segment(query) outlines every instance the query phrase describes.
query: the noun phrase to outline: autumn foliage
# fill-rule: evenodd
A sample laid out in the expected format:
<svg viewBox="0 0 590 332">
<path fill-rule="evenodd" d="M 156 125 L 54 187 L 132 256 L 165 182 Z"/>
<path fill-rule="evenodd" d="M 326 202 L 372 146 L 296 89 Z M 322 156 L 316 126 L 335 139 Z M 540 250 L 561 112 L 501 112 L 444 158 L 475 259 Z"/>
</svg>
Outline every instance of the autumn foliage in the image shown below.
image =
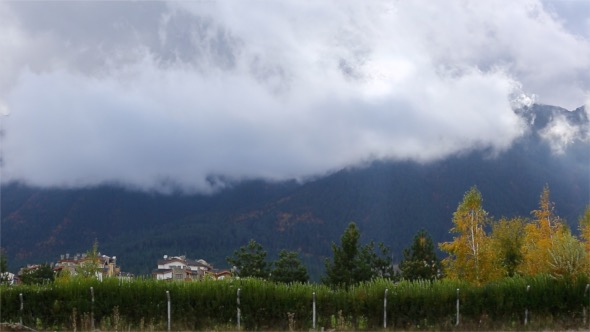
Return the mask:
<svg viewBox="0 0 590 332">
<path fill-rule="evenodd" d="M 456 235 L 453 241 L 440 244 L 440 248 L 449 254 L 443 261 L 447 276 L 452 279 L 458 279 L 478 283 L 482 283 L 494 277 L 493 264 L 493 256 L 490 249 L 490 243 L 489 238 L 486 233 L 484 227 L 487 222 L 487 217 L 488 213 L 482 208 L 482 198 L 481 194 L 476 187 L 472 187 L 464 196 L 463 200 L 459 205 L 453 216 L 453 222 L 454 226 L 450 231 Z"/>
<path fill-rule="evenodd" d="M 453 228 L 449 231 L 455 235 L 452 241 L 439 244 L 440 249 L 449 255 L 442 261 L 447 278 L 482 284 L 505 277 L 522 276 L 531 276 L 545 274 L 555 278 L 575 278 L 590 271 L 590 205 L 579 221 L 580 239 L 573 235 L 565 223 L 554 213 L 554 204 L 550 201 L 550 189 L 546 184 L 540 196 L 539 207 L 531 212 L 532 219 L 520 217 L 509 219 L 503 218 L 497 221 L 488 217 L 488 213 L 483 208 L 483 197 L 476 187 L 472 187 L 464 196 L 453 216 Z M 487 229 L 492 230 L 488 235 Z"/>
</svg>

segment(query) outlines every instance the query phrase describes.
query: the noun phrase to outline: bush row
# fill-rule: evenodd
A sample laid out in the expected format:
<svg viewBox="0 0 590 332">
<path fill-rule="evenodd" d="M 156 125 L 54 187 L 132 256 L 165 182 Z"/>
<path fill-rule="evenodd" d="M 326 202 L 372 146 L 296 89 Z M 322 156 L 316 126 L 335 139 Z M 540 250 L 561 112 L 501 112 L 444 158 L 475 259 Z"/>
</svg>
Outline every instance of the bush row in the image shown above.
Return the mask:
<svg viewBox="0 0 590 332">
<path fill-rule="evenodd" d="M 460 328 L 522 328 L 526 309 L 530 322 L 549 322 L 560 328 L 581 327 L 584 320 L 583 313 L 590 303 L 590 295 L 587 290 L 588 278 L 584 276 L 571 280 L 555 280 L 545 275 L 526 278 L 511 278 L 481 286 L 446 280 L 431 282 L 393 282 L 389 280 L 375 280 L 345 289 L 332 289 L 318 284 L 280 284 L 254 279 L 176 283 L 151 280 L 135 280 L 127 283 L 112 279 L 101 282 L 94 280 L 81 280 L 37 286 L 1 286 L 1 315 L 4 322 L 18 322 L 22 319 L 25 325 L 45 330 L 88 330 L 92 325 L 103 330 L 163 330 L 167 328 L 167 290 L 170 294 L 172 328 L 176 330 L 237 329 L 237 292 L 240 288 L 241 328 L 248 330 L 307 330 L 312 328 L 312 298 L 316 293 L 316 327 L 330 329 L 379 329 L 383 327 L 385 289 L 387 293 L 387 329 L 455 329 L 457 294 L 460 302 Z M 24 306 L 21 312 L 19 294 L 23 294 Z M 95 296 L 92 303 L 91 286 Z"/>
</svg>

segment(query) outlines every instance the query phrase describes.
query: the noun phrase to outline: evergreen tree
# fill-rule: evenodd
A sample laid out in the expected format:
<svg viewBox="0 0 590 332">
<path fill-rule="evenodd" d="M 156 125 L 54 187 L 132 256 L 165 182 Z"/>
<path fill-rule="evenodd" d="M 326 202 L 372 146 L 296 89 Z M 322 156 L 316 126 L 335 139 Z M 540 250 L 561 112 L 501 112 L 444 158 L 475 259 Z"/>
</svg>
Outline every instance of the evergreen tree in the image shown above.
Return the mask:
<svg viewBox="0 0 590 332">
<path fill-rule="evenodd" d="M 360 233 L 355 223 L 351 222 L 341 237 L 341 242 L 339 246 L 332 242 L 333 260 L 326 260 L 326 273 L 322 278 L 322 282 L 333 287 L 348 287 L 357 283 L 370 280 L 376 277 L 392 275 L 392 265 L 390 259 L 379 256 L 374 250 L 374 243 L 370 243 L 364 246 L 359 245 Z M 383 244 L 379 244 L 382 253 L 388 254 L 388 251 Z"/>
<path fill-rule="evenodd" d="M 391 279 L 395 277 L 395 273 L 394 266 L 390 249 L 381 242 L 377 244 L 377 252 L 375 249 L 375 245 L 373 241 L 361 248 L 361 259 L 368 262 L 372 273 L 372 278 L 378 277 Z"/>
<path fill-rule="evenodd" d="M 358 262 L 359 251 L 359 242 L 360 234 L 355 223 L 350 223 L 341 237 L 340 246 L 332 242 L 333 262 L 326 261 L 326 274 L 323 278 L 323 283 L 333 286 L 341 286 L 346 287 L 359 281 L 358 279 L 365 264 L 365 262 Z M 357 266 L 357 263 L 361 263 L 361 266 Z M 368 275 L 364 279 L 369 280 Z"/>
<path fill-rule="evenodd" d="M 301 263 L 297 252 L 289 252 L 285 250 L 281 250 L 279 253 L 279 259 L 274 264 L 274 268 L 271 274 L 271 280 L 277 282 L 290 283 L 295 282 L 306 283 L 309 279 L 306 267 Z"/>
<path fill-rule="evenodd" d="M 409 280 L 416 280 L 420 279 L 427 280 L 434 280 L 439 276 L 441 268 L 439 259 L 436 255 L 432 239 L 426 231 L 422 229 L 416 234 L 410 247 L 406 248 L 403 253 L 404 257 L 400 264 L 401 273 L 403 278 Z"/>
<path fill-rule="evenodd" d="M 243 277 L 268 278 L 270 271 L 270 265 L 265 261 L 267 254 L 262 245 L 251 239 L 247 245 L 241 247 L 235 251 L 233 257 L 227 257 L 227 262 L 235 268 L 238 276 Z"/>
<path fill-rule="evenodd" d="M 8 264 L 5 251 L 3 248 L 0 248 L 0 284 L 6 283 L 8 280 Z"/>
</svg>

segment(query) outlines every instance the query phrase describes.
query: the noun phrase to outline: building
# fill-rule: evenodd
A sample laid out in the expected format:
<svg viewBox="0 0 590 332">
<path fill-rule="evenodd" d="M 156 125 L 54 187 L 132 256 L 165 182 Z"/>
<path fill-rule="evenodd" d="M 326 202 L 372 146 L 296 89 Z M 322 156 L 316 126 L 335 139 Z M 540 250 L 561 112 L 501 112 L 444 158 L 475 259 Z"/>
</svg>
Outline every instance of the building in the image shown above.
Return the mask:
<svg viewBox="0 0 590 332">
<path fill-rule="evenodd" d="M 13 285 L 18 283 L 18 277 L 13 274 L 14 273 L 8 272 L 3 272 L 1 273 L 0 274 L 0 284 L 4 283 L 8 285 Z"/>
<path fill-rule="evenodd" d="M 229 271 L 220 271 L 216 270 L 208 263 L 202 259 L 197 260 L 187 259 L 186 256 L 172 256 L 164 255 L 162 259 L 158 260 L 156 269 L 151 273 L 153 277 L 158 280 L 168 280 L 185 281 L 200 280 L 204 278 L 222 279 L 228 277 L 226 276 L 231 275 Z"/>
</svg>

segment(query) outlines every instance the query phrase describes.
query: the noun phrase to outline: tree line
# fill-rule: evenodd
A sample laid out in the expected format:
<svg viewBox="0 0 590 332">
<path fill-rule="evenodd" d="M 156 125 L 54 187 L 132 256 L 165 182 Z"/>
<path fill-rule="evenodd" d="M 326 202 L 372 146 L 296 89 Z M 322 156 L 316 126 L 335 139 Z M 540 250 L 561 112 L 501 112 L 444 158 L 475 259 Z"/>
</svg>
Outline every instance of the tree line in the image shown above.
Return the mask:
<svg viewBox="0 0 590 332">
<path fill-rule="evenodd" d="M 422 279 L 433 280 L 442 276 L 441 263 L 436 255 L 433 242 L 429 234 L 424 230 L 419 231 L 416 235 L 411 246 L 404 250 L 404 258 L 398 268 L 394 265 L 389 248 L 380 241 L 377 245 L 372 241 L 364 245 L 360 244 L 360 231 L 355 223 L 351 222 L 341 236 L 340 244 L 332 243 L 331 248 L 333 253 L 332 258 L 325 261 L 326 273 L 321 279 L 321 283 L 334 287 L 341 287 L 345 288 L 363 282 L 379 278 L 398 280 L 403 279 L 411 280 Z M 309 282 L 309 275 L 297 252 L 281 250 L 278 260 L 269 263 L 265 259 L 267 254 L 262 245 L 251 239 L 248 244 L 239 248 L 232 256 L 227 258 L 228 263 L 233 266 L 232 271 L 236 276 L 244 278 L 251 277 L 286 283 L 301 282 Z"/>
<path fill-rule="evenodd" d="M 453 227 L 450 232 L 454 234 L 453 241 L 442 243 L 438 247 L 449 255 L 442 261 L 446 277 L 481 284 L 516 275 L 527 276 L 547 274 L 555 278 L 573 278 L 590 272 L 590 204 L 586 208 L 584 214 L 578 219 L 579 238 L 574 235 L 564 220 L 555 214 L 554 204 L 550 199 L 550 189 L 545 185 L 540 196 L 539 207 L 531 212 L 531 218 L 520 217 L 492 219 L 484 209 L 482 196 L 476 187 L 472 187 L 464 196 L 453 216 Z"/>
<path fill-rule="evenodd" d="M 507 277 L 547 274 L 555 278 L 575 278 L 578 274 L 590 274 L 590 204 L 579 219 L 579 237 L 575 236 L 563 219 L 556 215 L 548 186 L 544 187 L 540 196 L 538 209 L 531 211 L 531 218 L 521 217 L 493 219 L 483 207 L 483 197 L 475 185 L 466 192 L 453 215 L 452 241 L 438 244 L 438 248 L 448 256 L 441 260 L 437 257 L 435 244 L 426 230 L 417 231 L 411 243 L 403 252 L 403 258 L 398 266 L 393 263 L 390 249 L 381 242 L 360 244 L 360 231 L 355 223 L 351 222 L 340 237 L 340 243 L 331 243 L 332 257 L 325 260 L 325 273 L 321 279 L 322 283 L 335 288 L 349 286 L 379 278 L 398 280 L 426 280 L 445 279 L 465 281 L 480 285 Z M 296 251 L 280 250 L 277 261 L 268 261 L 266 252 L 261 244 L 252 239 L 237 250 L 227 260 L 235 276 L 242 278 L 250 277 L 285 283 L 304 283 L 309 281 L 309 274 Z M 50 281 L 56 276 L 47 264 L 38 269 L 25 273 L 20 280 L 26 284 L 37 284 Z M 0 255 L 0 272 L 6 271 L 5 255 Z M 88 253 L 89 257 L 95 257 L 97 250 L 97 241 Z M 93 271 L 84 271 L 80 275 L 94 275 Z"/>
<path fill-rule="evenodd" d="M 398 266 L 394 265 L 388 247 L 381 243 L 376 244 L 372 241 L 364 245 L 360 245 L 360 231 L 355 223 L 351 222 L 341 236 L 339 244 L 331 243 L 332 257 L 325 261 L 325 273 L 321 280 L 326 285 L 346 288 L 352 285 L 378 278 L 401 280 L 432 280 L 444 278 L 469 282 L 480 285 L 506 277 L 546 274 L 554 278 L 574 278 L 579 275 L 590 273 L 590 204 L 579 219 L 579 238 L 574 235 L 564 220 L 555 214 L 554 205 L 550 199 L 550 190 L 546 184 L 540 196 L 539 207 L 531 212 L 531 218 L 521 217 L 493 219 L 483 207 L 483 197 L 475 185 L 466 192 L 453 215 L 453 226 L 450 230 L 454 240 L 438 244 L 438 248 L 448 256 L 441 260 L 437 257 L 435 244 L 426 230 L 421 230 L 415 234 L 413 241 L 403 252 L 403 258 Z M 235 252 L 233 256 L 227 258 L 228 263 L 234 267 L 234 273 L 240 277 L 254 277 L 283 282 L 308 282 L 308 276 L 305 268 L 296 252 L 281 251 L 278 261 L 269 263 L 265 261 L 266 253 L 260 244 L 253 240 Z"/>
</svg>

